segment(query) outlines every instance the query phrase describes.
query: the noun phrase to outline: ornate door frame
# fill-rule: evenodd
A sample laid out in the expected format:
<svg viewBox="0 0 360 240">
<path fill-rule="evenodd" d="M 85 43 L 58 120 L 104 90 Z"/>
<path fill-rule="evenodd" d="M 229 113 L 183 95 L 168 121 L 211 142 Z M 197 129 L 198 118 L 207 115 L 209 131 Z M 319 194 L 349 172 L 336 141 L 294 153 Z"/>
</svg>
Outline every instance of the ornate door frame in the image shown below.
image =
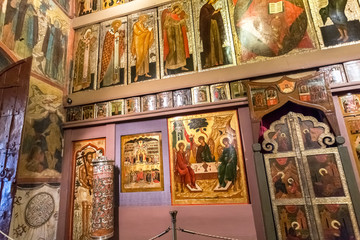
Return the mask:
<svg viewBox="0 0 360 240">
<path fill-rule="evenodd" d="M 290 112 L 273 122 L 268 130 L 264 133 L 263 150 L 270 152 L 264 154 L 264 161 L 270 199 L 277 238 L 284 239 L 290 234 L 301 234 L 301 236 L 309 236 L 313 239 L 325 239 L 330 234 L 346 234 L 344 228 L 358 239 L 360 238 L 359 230 L 343 168 L 338 148 L 334 147 L 335 137 L 325 123 L 318 122 L 315 118 L 297 113 Z M 342 213 L 341 217 L 337 216 L 338 212 Z M 296 212 L 298 217 L 294 218 Z"/>
</svg>

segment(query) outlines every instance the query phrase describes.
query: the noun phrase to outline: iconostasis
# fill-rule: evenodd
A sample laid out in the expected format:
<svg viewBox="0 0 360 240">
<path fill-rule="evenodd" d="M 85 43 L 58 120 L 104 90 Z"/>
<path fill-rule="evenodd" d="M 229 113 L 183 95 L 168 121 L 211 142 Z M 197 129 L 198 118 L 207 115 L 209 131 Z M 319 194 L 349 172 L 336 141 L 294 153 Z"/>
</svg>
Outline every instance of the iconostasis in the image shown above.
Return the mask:
<svg viewBox="0 0 360 240">
<path fill-rule="evenodd" d="M 246 136 L 242 134 L 242 128 L 246 132 L 249 121 L 245 113 L 240 120 L 237 108 L 233 109 L 189 114 L 171 118 L 164 117 L 91 127 L 65 130 L 66 143 L 65 148 L 64 173 L 71 190 L 69 201 L 62 207 L 67 216 L 71 216 L 71 221 L 63 223 L 71 229 L 67 236 L 73 239 L 77 239 L 82 236 L 90 236 L 92 223 L 91 209 L 92 187 L 87 180 L 91 180 L 92 176 L 91 172 L 93 167 L 91 161 L 97 154 L 104 155 L 115 160 L 114 190 L 116 222 L 119 228 L 115 228 L 119 237 L 126 239 L 131 236 L 135 239 L 147 238 L 157 234 L 169 221 L 168 211 L 173 208 L 181 209 L 181 214 L 187 216 L 195 214 L 203 223 L 197 224 L 198 229 L 210 232 L 210 228 L 214 228 L 213 234 L 224 235 L 230 235 L 224 229 L 216 227 L 220 218 L 235 228 L 230 236 L 255 236 L 254 215 L 250 202 L 249 191 L 253 192 L 256 187 L 253 183 L 254 176 L 247 177 L 247 169 L 254 169 L 253 162 L 245 163 L 244 147 L 249 148 L 248 143 L 243 142 Z M 140 231 L 124 230 L 127 225 L 136 224 Z M 239 221 L 245 221 L 246 218 L 248 222 L 245 227 L 235 227 Z M 141 218 L 134 212 L 142 210 Z M 246 124 L 242 127 L 238 121 L 242 121 Z M 158 220 L 149 222 L 150 217 Z M 248 180 L 253 182 L 248 187 Z M 224 217 L 218 217 L 221 212 Z M 243 108 L 242 112 L 249 111 Z M 233 211 L 239 214 L 232 215 Z"/>
<path fill-rule="evenodd" d="M 338 9 L 330 4 L 323 4 L 313 1 L 286 1 L 272 2 L 262 1 L 200 0 L 172 2 L 114 17 L 105 21 L 93 21 L 89 16 L 98 16 L 96 12 L 122 3 L 113 1 L 93 2 L 95 1 L 76 2 L 76 14 L 90 23 L 75 28 L 69 89 L 69 96 L 92 96 L 78 104 L 66 104 L 65 140 L 66 172 L 71 194 L 63 192 L 67 198 L 66 213 L 71 221 L 58 225 L 70 230 L 59 235 L 74 239 L 89 237 L 91 231 L 91 176 L 86 169 L 91 169 L 90 160 L 100 154 L 115 159 L 115 213 L 119 227 L 115 234 L 125 239 L 135 235 L 141 240 L 160 233 L 168 223 L 168 211 L 177 208 L 189 219 L 200 218 L 201 223 L 190 221 L 190 228 L 196 227 L 215 234 L 232 237 L 264 238 L 264 229 L 255 168 L 251 148 L 252 138 L 257 135 L 252 132 L 244 80 L 234 79 L 230 81 L 210 81 L 206 84 L 196 84 L 196 73 L 230 69 L 240 65 L 264 62 L 286 56 L 295 56 L 359 43 L 359 2 L 347 1 Z M 318 66 L 314 70 L 319 74 L 298 88 L 297 101 L 332 105 L 330 89 L 324 89 L 325 83 L 335 90 L 360 81 L 358 60 Z M 310 219 L 322 223 L 319 214 L 330 211 L 328 206 L 336 202 L 317 203 L 312 209 L 298 200 L 296 208 L 288 208 L 295 204 L 289 200 L 286 204 L 277 204 L 277 194 L 272 194 L 275 222 L 280 226 L 281 214 L 292 220 L 295 215 L 311 212 Z M 281 94 L 278 87 L 253 89 L 248 101 L 258 110 L 270 110 L 280 102 Z M 148 82 L 170 81 L 194 74 L 193 82 L 179 87 L 167 87 L 167 91 L 161 91 L 154 88 L 144 90 L 141 94 L 124 93 L 122 86 L 137 88 Z M 345 221 L 353 228 L 347 234 L 358 236 L 355 217 L 350 213 L 353 205 L 346 203 L 335 210 L 347 213 Z M 272 166 L 277 164 L 277 157 L 268 157 L 267 174 L 276 179 L 279 175 Z M 350 202 L 347 187 L 339 188 L 343 202 Z M 289 157 L 286 162 L 294 173 L 300 163 Z M 328 163 L 339 166 L 339 156 L 329 154 Z M 276 229 L 280 238 L 286 239 L 289 228 L 280 228 Z M 310 156 L 306 161 L 321 168 L 323 162 Z M 303 227 L 303 236 L 316 236 L 315 230 Z M 298 182 L 309 176 L 302 173 L 294 176 L 293 181 Z M 302 190 L 297 190 L 290 198 L 302 198 Z M 219 221 L 233 230 L 227 232 L 219 227 Z M 127 229 L 133 229 L 135 223 L 139 231 L 134 233 Z M 292 86 L 280 86 L 284 93 Z M 111 92 L 111 97 L 95 95 Z M 330 230 L 325 228 L 321 236 L 327 235 Z M 325 176 L 325 171 L 319 171 L 315 175 Z M 314 197 L 321 190 L 314 187 Z M 334 221 L 334 228 L 343 226 Z M 342 177 L 338 182 L 345 186 Z M 139 0 L 122 5 L 135 4 Z"/>
</svg>

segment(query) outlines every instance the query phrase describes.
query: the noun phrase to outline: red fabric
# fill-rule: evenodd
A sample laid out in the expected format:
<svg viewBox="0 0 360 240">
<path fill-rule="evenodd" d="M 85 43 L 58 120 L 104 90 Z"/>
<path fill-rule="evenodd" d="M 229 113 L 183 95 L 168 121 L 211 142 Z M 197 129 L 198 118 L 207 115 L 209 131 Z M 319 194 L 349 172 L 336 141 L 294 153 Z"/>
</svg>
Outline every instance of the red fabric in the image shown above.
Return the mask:
<svg viewBox="0 0 360 240">
<path fill-rule="evenodd" d="M 292 3 L 287 1 L 283 1 L 284 3 L 284 12 L 278 14 L 278 16 L 282 15 L 281 20 L 286 22 L 278 22 L 277 24 L 280 29 L 280 35 L 277 41 L 282 43 L 284 38 L 288 32 L 291 26 L 295 21 L 304 11 L 304 9 L 295 5 Z M 243 17 L 243 19 L 253 19 L 253 21 L 259 18 L 260 13 L 266 14 L 262 17 L 261 21 L 274 21 L 274 19 L 270 20 L 267 14 L 268 8 L 267 10 L 268 5 L 260 7 L 254 0 L 249 6 L 246 12 Z M 280 49 L 278 45 L 274 40 L 268 43 L 269 48 L 277 55 Z M 246 60 L 250 59 L 255 56 L 248 55 L 247 57 L 246 55 L 242 58 Z M 235 25 L 238 27 L 242 27 L 242 20 Z M 268 3 L 276 2 L 279 0 L 269 0 L 265 2 Z M 271 23 L 275 25 L 275 22 Z"/>
<path fill-rule="evenodd" d="M 286 205 L 285 207 L 288 212 L 291 213 L 295 213 L 297 211 L 298 207 L 295 205 Z"/>
<path fill-rule="evenodd" d="M 185 157 L 185 153 L 183 152 L 178 151 L 177 154 L 176 169 L 177 171 L 180 175 L 182 179 L 182 182 L 186 183 L 184 184 L 188 184 L 193 188 L 195 188 L 195 174 L 191 167 L 187 165 L 189 164 L 188 163 Z"/>
<path fill-rule="evenodd" d="M 325 205 L 325 206 L 329 212 L 334 213 L 336 213 L 340 207 L 340 205 L 338 204 L 329 204 Z"/>
<path fill-rule="evenodd" d="M 186 58 L 189 58 L 190 56 L 189 51 L 188 40 L 186 30 L 186 26 L 182 26 L 181 29 L 183 37 L 184 46 Z M 164 52 L 164 59 L 165 61 L 169 53 L 169 45 L 168 38 L 166 30 L 163 30 L 163 34 Z M 177 14 L 170 13 L 166 12 L 167 13 L 163 13 L 163 18 L 167 17 L 166 16 L 166 15 L 170 15 L 171 18 L 177 21 L 181 21 L 181 17 Z"/>
</svg>

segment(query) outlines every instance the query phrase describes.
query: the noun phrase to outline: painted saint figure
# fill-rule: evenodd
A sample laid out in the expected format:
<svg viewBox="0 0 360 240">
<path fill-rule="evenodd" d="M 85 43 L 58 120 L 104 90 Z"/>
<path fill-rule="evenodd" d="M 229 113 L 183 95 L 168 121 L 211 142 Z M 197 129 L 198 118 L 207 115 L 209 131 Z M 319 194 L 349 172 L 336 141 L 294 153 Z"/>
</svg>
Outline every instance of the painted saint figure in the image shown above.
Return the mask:
<svg viewBox="0 0 360 240">
<path fill-rule="evenodd" d="M 62 33 L 61 26 L 59 21 L 55 20 L 54 24 L 48 25 L 44 39 L 42 47 L 42 51 L 44 55 L 46 63 L 45 64 L 45 70 L 42 70 L 42 66 L 40 65 L 42 72 L 51 78 L 61 81 L 63 77 L 61 69 L 64 67 L 66 57 L 66 53 L 67 37 Z"/>
<path fill-rule="evenodd" d="M 163 33 L 164 49 L 165 72 L 166 76 L 168 73 L 168 69 L 172 70 L 176 69 L 181 68 L 182 71 L 187 71 L 186 64 L 186 59 L 190 57 L 188 41 L 187 32 L 186 19 L 188 16 L 182 8 L 181 4 L 174 4 L 171 10 L 168 9 L 163 11 L 162 16 Z"/>
<path fill-rule="evenodd" d="M 200 136 L 199 135 L 198 140 L 200 144 L 198 145 L 195 143 L 194 142 L 193 136 L 190 136 L 191 150 L 192 148 L 193 152 L 196 147 L 196 161 L 197 163 L 208 162 L 214 162 L 215 160 L 211 153 L 210 147 L 209 146 L 205 141 L 205 140 L 204 136 Z"/>
<path fill-rule="evenodd" d="M 201 7 L 200 14 L 199 23 L 200 29 L 200 37 L 202 41 L 203 45 L 203 52 L 205 60 L 204 68 L 207 68 L 219 65 L 224 64 L 224 55 L 223 51 L 222 46 L 225 40 L 225 36 L 226 36 L 222 17 L 221 12 L 221 8 L 215 10 L 214 5 L 218 0 L 208 0 L 206 4 Z"/>
<path fill-rule="evenodd" d="M 100 76 L 99 81 L 101 85 L 99 86 L 107 86 L 114 85 L 120 83 L 121 79 L 120 72 L 121 65 L 120 64 L 121 57 L 123 56 L 125 49 L 125 31 L 120 29 L 120 27 L 122 24 L 121 20 L 116 20 L 111 23 L 111 27 L 106 33 L 103 45 L 102 55 Z"/>
<path fill-rule="evenodd" d="M 149 74 L 149 50 L 154 42 L 154 33 L 152 28 L 148 28 L 144 25 L 148 18 L 148 15 L 141 15 L 138 20 L 133 27 L 133 33 L 131 47 L 131 52 L 134 57 L 136 57 L 136 74 L 134 80 L 136 82 L 139 76 L 145 75 L 145 77 L 151 77 Z"/>
<path fill-rule="evenodd" d="M 237 154 L 235 149 L 230 143 L 230 139 L 225 137 L 222 141 L 225 147 L 223 150 L 221 155 L 218 161 L 221 163 L 218 168 L 218 178 L 220 186 L 221 187 L 225 187 L 227 183 L 227 181 L 234 183 L 235 183 L 236 178 L 237 158 Z"/>
<path fill-rule="evenodd" d="M 347 0 L 328 0 L 328 5 L 325 7 L 320 9 L 319 12 L 321 16 L 323 23 L 325 24 L 327 20 L 327 18 L 330 18 L 339 32 L 340 36 L 337 40 L 340 41 L 345 42 L 349 40 L 347 24 L 348 20 L 345 14 L 345 7 L 347 3 Z"/>
<path fill-rule="evenodd" d="M 38 41 L 39 28 L 38 19 L 37 13 L 31 1 L 27 0 L 21 0 L 18 4 L 17 0 L 9 0 L 7 3 L 7 8 L 5 16 L 3 31 L 2 36 L 2 40 L 10 49 L 15 51 L 18 54 L 24 57 L 31 56 L 33 48 L 34 48 Z"/>
<path fill-rule="evenodd" d="M 94 44 L 96 40 L 94 36 L 92 36 L 92 31 L 89 27 L 86 31 L 83 37 L 79 41 L 75 56 L 74 76 L 73 81 L 73 92 L 77 91 L 90 88 L 90 87 L 94 81 L 94 75 L 91 71 L 90 67 L 91 57 L 91 53 L 93 50 L 95 44 Z"/>
<path fill-rule="evenodd" d="M 196 188 L 195 181 L 195 174 L 193 170 L 190 165 L 190 164 L 186 155 L 186 152 L 184 151 L 185 145 L 182 141 L 178 145 L 179 150 L 177 151 L 176 156 L 176 161 L 175 168 L 177 172 L 180 176 L 181 182 L 183 184 L 189 185 L 192 188 Z M 182 190 L 183 192 L 183 187 Z"/>
<path fill-rule="evenodd" d="M 93 185 L 93 168 L 92 161 L 94 152 L 89 152 L 87 153 L 83 153 L 81 154 L 85 154 L 80 157 L 83 159 L 83 163 L 79 168 L 79 181 L 82 187 L 87 188 L 90 194 L 92 193 Z"/>
</svg>

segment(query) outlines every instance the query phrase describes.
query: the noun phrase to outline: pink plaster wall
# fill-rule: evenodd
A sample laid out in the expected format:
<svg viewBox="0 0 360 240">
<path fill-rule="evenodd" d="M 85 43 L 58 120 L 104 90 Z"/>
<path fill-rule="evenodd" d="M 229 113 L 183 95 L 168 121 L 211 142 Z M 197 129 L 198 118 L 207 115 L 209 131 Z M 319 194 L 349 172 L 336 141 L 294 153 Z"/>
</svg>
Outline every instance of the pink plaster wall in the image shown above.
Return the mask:
<svg viewBox="0 0 360 240">
<path fill-rule="evenodd" d="M 119 239 L 124 240 L 140 240 L 149 239 L 166 230 L 169 225 L 171 228 L 171 218 L 169 211 L 177 210 L 177 227 L 193 231 L 238 239 L 249 240 L 257 239 L 256 234 L 252 206 L 249 204 L 245 205 L 229 205 L 217 206 L 213 205 L 209 206 L 179 206 L 173 207 L 169 206 L 147 207 L 119 207 Z M 211 239 L 206 237 L 184 233 L 178 231 L 178 240 L 194 240 Z M 170 232 L 158 239 L 167 240 L 172 239 L 172 233 Z"/>
<path fill-rule="evenodd" d="M 115 227 L 116 235 L 115 239 L 127 240 L 148 239 L 164 231 L 169 226 L 171 226 L 171 218 L 168 211 L 174 210 L 178 210 L 177 226 L 186 229 L 199 232 L 238 239 L 250 240 L 255 239 L 265 239 L 264 234 L 260 204 L 259 199 L 254 164 L 253 165 L 251 125 L 248 108 L 242 107 L 238 109 L 239 115 L 240 129 L 242 133 L 242 139 L 251 204 L 233 205 L 208 205 L 186 206 L 173 206 L 169 205 L 155 206 L 122 206 L 117 208 L 116 220 Z M 72 213 L 70 209 L 70 194 L 72 190 L 71 186 L 72 152 L 72 145 L 74 141 L 104 137 L 106 137 L 106 156 L 111 158 L 116 159 L 119 151 L 117 151 L 116 130 L 117 128 L 115 124 L 110 124 L 106 125 L 88 128 L 72 129 L 65 130 L 65 146 L 63 176 L 61 191 L 61 196 L 59 220 L 57 239 L 70 239 L 70 235 L 69 220 Z M 205 237 L 178 232 L 178 239 L 191 240 L 210 239 Z M 170 232 L 159 239 L 172 239 L 172 233 Z M 130 123 L 117 123 L 124 126 Z M 158 119 L 153 122 L 162 121 L 165 119 Z M 166 129 L 166 120 L 162 125 Z M 123 133 L 127 131 L 122 129 Z"/>
</svg>

